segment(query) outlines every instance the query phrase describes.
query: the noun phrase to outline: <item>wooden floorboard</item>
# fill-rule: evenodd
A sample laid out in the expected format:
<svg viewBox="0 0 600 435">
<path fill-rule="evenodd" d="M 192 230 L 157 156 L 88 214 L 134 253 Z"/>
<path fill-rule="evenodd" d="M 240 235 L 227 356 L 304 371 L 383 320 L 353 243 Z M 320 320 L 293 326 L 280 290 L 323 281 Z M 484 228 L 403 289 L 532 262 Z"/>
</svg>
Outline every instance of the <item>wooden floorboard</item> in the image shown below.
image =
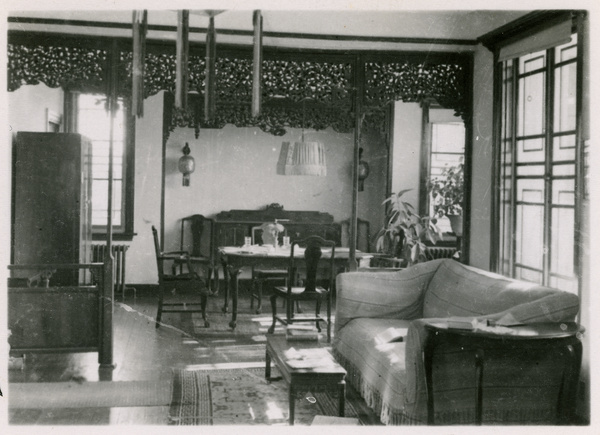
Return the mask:
<svg viewBox="0 0 600 435">
<path fill-rule="evenodd" d="M 114 381 L 155 380 L 171 379 L 173 369 L 187 367 L 213 367 L 262 365 L 265 355 L 264 342 L 254 342 L 239 332 L 226 332 L 215 334 L 209 331 L 204 335 L 193 327 L 194 322 L 190 314 L 169 314 L 164 316 L 164 325 L 155 329 L 156 299 L 148 296 L 138 296 L 135 300 L 130 296 L 125 301 L 119 300 L 115 303 L 114 317 L 114 370 L 108 372 L 99 370 L 97 353 L 57 354 L 29 354 L 25 356 L 23 370 L 15 369 L 9 370 L 9 382 L 96 382 L 109 379 Z M 9 424 L 14 425 L 167 425 L 168 407 L 127 407 L 123 408 L 37 409 L 9 409 Z M 222 312 L 223 297 L 210 297 L 209 302 L 209 319 L 213 322 L 228 322 L 232 314 Z M 239 313 L 251 313 L 249 296 L 242 294 L 239 304 Z M 260 317 L 270 317 L 270 310 L 265 310 Z"/>
</svg>

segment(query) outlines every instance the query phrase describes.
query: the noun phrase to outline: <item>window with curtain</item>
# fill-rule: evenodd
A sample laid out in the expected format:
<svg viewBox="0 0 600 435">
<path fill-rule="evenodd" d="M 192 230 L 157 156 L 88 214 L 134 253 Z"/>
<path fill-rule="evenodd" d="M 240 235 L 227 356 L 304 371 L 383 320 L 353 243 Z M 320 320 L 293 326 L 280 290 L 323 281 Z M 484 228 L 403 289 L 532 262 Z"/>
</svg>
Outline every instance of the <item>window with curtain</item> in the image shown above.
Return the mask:
<svg viewBox="0 0 600 435">
<path fill-rule="evenodd" d="M 110 137 L 110 118 L 106 108 L 106 96 L 96 94 L 78 93 L 73 96 L 76 131 L 90 139 L 92 143 L 92 226 L 95 239 L 99 239 L 106 234 L 106 228 L 108 212 L 109 143 Z M 117 111 L 115 115 L 113 143 L 113 195 L 112 214 L 113 234 L 116 239 L 127 239 L 132 237 L 132 208 L 128 204 L 132 199 L 132 168 L 128 167 L 131 160 L 129 154 L 132 152 L 128 132 L 128 123 L 123 99 L 119 99 Z"/>
<path fill-rule="evenodd" d="M 576 115 L 577 85 L 577 36 L 572 34 L 569 42 L 503 60 L 501 64 L 501 99 L 499 183 L 499 273 L 576 293 L 578 288 L 576 269 L 576 223 L 578 219 L 576 176 L 579 166 Z"/>
</svg>

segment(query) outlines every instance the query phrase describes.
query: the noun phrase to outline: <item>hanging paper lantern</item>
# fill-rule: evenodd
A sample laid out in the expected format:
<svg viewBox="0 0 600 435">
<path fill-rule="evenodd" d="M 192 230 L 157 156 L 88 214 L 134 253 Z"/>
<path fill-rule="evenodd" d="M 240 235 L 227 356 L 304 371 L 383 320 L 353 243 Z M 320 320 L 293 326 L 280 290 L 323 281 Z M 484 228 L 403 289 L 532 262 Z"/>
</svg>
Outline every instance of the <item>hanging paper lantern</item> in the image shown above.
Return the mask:
<svg viewBox="0 0 600 435">
<path fill-rule="evenodd" d="M 363 160 L 362 159 L 363 148 L 359 148 L 359 154 L 358 177 L 358 191 L 363 191 L 364 189 L 364 180 L 368 177 L 369 173 L 369 166 L 367 162 Z"/>
<path fill-rule="evenodd" d="M 187 142 L 182 150 L 184 154 L 179 160 L 178 165 L 179 170 L 183 175 L 183 179 L 182 186 L 190 186 L 190 174 L 194 172 L 195 168 L 195 161 L 193 157 L 189 155 L 190 151 L 189 145 Z"/>
</svg>

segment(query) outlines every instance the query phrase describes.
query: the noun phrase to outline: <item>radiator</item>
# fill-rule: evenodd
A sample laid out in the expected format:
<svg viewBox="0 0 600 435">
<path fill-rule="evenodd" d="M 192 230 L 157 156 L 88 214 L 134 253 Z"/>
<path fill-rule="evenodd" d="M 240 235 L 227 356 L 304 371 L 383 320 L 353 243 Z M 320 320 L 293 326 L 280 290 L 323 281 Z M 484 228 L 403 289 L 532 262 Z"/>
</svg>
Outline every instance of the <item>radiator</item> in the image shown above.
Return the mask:
<svg viewBox="0 0 600 435">
<path fill-rule="evenodd" d="M 425 254 L 428 261 L 431 260 L 445 258 L 452 258 L 455 253 L 458 250 L 454 247 L 427 247 Z"/>
<path fill-rule="evenodd" d="M 126 253 L 129 246 L 122 244 L 112 245 L 112 252 L 114 260 L 114 272 L 113 270 L 114 280 L 115 292 L 122 293 L 125 291 L 125 277 Z M 106 244 L 92 244 L 92 262 L 103 262 L 105 254 L 107 248 Z"/>
</svg>

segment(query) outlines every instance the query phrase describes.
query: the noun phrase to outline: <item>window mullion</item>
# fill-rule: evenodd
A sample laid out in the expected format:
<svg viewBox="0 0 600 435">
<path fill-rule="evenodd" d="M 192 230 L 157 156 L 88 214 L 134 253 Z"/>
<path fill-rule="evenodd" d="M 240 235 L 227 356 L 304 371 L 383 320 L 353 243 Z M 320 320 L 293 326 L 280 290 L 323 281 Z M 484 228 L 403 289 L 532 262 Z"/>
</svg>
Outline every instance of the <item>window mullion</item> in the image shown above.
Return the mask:
<svg viewBox="0 0 600 435">
<path fill-rule="evenodd" d="M 544 208 L 543 255 L 543 264 L 542 285 L 550 285 L 550 279 L 552 240 L 552 172 L 553 150 L 553 134 L 554 128 L 553 124 L 554 104 L 554 80 L 555 76 L 554 71 L 554 49 L 547 49 L 546 56 L 547 56 L 546 69 L 546 83 L 545 90 L 546 94 L 545 115 L 545 123 L 546 127 L 545 138 L 546 144 L 544 185 L 545 183 Z"/>
<path fill-rule="evenodd" d="M 516 178 L 517 148 L 518 116 L 519 81 L 518 72 L 519 74 L 518 61 L 513 61 L 512 82 L 513 95 L 510 96 L 511 100 L 511 114 L 512 118 L 511 122 L 513 127 L 511 133 L 511 187 L 510 204 L 511 218 L 510 230 L 511 228 L 510 243 L 509 268 L 511 277 L 515 277 L 516 271 L 515 265 L 516 263 L 516 241 L 514 236 L 517 220 L 517 209 L 516 205 L 517 195 L 517 176 Z"/>
</svg>

